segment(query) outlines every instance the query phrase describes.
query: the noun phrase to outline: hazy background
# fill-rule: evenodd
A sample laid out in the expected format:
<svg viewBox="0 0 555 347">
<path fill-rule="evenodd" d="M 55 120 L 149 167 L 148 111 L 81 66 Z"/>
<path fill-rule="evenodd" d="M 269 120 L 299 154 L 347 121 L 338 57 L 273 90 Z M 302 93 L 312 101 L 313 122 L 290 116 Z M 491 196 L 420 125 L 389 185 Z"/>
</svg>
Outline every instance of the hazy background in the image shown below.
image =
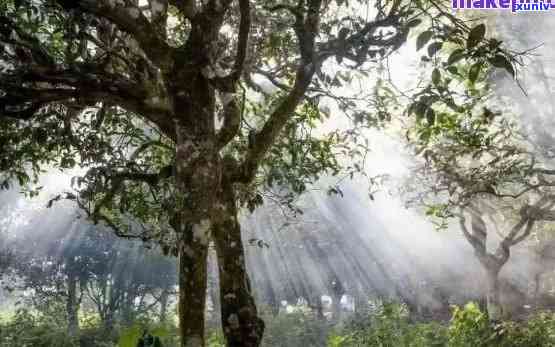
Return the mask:
<svg viewBox="0 0 555 347">
<path fill-rule="evenodd" d="M 290 304 L 300 297 L 330 295 L 339 281 L 346 294 L 364 293 L 383 297 L 394 296 L 410 298 L 420 304 L 430 306 L 436 305 L 438 296 L 447 297 L 450 302 L 464 302 L 468 298 L 481 297 L 482 270 L 456 226 L 439 232 L 420 211 L 406 208 L 402 197 L 397 194 L 398 185 L 409 172 L 411 165 L 411 152 L 393 132 L 370 131 L 367 135 L 372 149 L 366 169 L 369 175 L 387 174 L 391 177 L 371 199 L 368 194 L 369 188 L 365 180 L 343 181 L 340 186 L 345 196 L 328 196 L 325 189 L 332 179 L 323 179 L 319 190 L 312 190 L 300 198 L 299 205 L 305 213 L 293 219 L 274 205 L 268 204 L 251 215 L 243 214 L 244 238 L 247 244 L 248 265 L 254 276 L 253 283 L 257 296 L 264 301 L 277 301 L 288 300 Z M 555 119 L 552 115 L 555 104 L 552 86 L 555 40 L 552 34 L 555 27 L 552 14 L 504 14 L 492 19 L 502 36 L 518 49 L 527 49 L 542 44 L 520 72 L 519 78 L 528 96 L 502 73 L 495 77 L 496 87 L 501 97 L 515 105 L 514 110 L 528 133 L 547 148 L 554 142 Z M 65 230 L 77 235 L 88 224 L 71 203 L 58 203 L 51 209 L 46 209 L 46 201 L 55 194 L 68 188 L 72 174 L 51 171 L 43 177 L 44 190 L 38 198 L 29 200 L 18 194 L 17 189 L 0 192 L 0 231 L 12 239 L 34 233 L 39 241 L 26 246 L 39 251 L 41 237 L 55 237 Z M 528 291 L 531 273 L 530 268 L 538 265 L 524 244 L 515 248 L 509 264 L 503 268 L 502 277 L 513 283 L 522 291 Z M 393 76 L 401 85 L 415 77 L 406 74 L 414 62 L 413 47 L 407 47 L 391 61 Z M 263 240 L 269 247 L 250 246 L 249 239 Z"/>
</svg>

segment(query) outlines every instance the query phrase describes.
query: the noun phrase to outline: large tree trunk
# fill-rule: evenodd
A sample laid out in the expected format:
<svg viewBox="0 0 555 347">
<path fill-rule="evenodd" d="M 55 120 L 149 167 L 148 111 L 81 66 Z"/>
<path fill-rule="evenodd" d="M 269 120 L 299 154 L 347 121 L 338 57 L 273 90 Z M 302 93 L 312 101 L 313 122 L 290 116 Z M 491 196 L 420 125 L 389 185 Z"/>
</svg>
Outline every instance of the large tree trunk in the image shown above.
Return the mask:
<svg viewBox="0 0 555 347">
<path fill-rule="evenodd" d="M 204 333 L 205 321 L 206 288 L 207 282 L 207 253 L 208 245 L 200 242 L 190 242 L 183 239 L 179 241 L 179 279 L 178 314 L 179 318 L 181 342 L 181 347 L 205 347 Z"/>
<path fill-rule="evenodd" d="M 220 287 L 221 315 L 222 324 L 228 347 L 256 347 L 260 345 L 264 329 L 264 323 L 259 317 L 251 289 L 250 281 L 246 269 L 245 254 L 241 237 L 241 231 L 238 219 L 234 192 L 232 186 L 224 184 L 223 190 L 221 194 L 221 203 L 217 219 L 213 225 L 213 231 L 218 257 Z"/>
<path fill-rule="evenodd" d="M 208 85 L 207 81 L 194 75 L 196 81 L 190 98 L 199 104 L 192 105 L 182 101 L 177 102 L 175 107 L 188 111 L 184 119 L 176 120 L 176 131 L 177 135 L 175 176 L 177 189 L 177 211 L 172 225 L 178 236 L 177 244 L 179 261 L 178 278 L 179 285 L 178 308 L 181 342 L 181 347 L 205 347 L 204 335 L 207 279 L 207 259 L 210 236 L 210 219 L 212 207 L 218 187 L 221 173 L 217 154 L 214 150 L 213 142 L 208 139 L 213 131 L 214 107 L 214 93 Z"/>
<path fill-rule="evenodd" d="M 493 268 L 495 269 L 486 269 L 487 290 L 486 297 L 486 301 L 487 309 L 490 320 L 495 321 L 500 321 L 503 317 L 503 311 L 502 304 L 500 298 L 500 290 L 499 273 L 499 269 Z"/>
<path fill-rule="evenodd" d="M 67 281 L 68 289 L 68 293 L 66 305 L 66 309 L 68 325 L 68 335 L 72 337 L 77 337 L 79 334 L 79 324 L 78 317 L 79 303 L 77 297 L 77 278 L 73 275 L 69 273 Z"/>
</svg>

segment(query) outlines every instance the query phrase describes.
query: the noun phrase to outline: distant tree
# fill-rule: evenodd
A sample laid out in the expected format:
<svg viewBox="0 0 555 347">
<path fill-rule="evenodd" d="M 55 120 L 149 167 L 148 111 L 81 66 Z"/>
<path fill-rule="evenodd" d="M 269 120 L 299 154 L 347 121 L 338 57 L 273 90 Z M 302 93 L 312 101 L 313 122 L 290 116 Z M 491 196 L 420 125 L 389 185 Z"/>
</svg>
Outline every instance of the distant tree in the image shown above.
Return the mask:
<svg viewBox="0 0 555 347">
<path fill-rule="evenodd" d="M 58 311 L 61 304 L 65 310 L 69 336 L 77 336 L 79 332 L 78 314 L 83 303 L 92 302 L 106 329 L 111 330 L 119 317 L 122 323 L 128 322 L 138 315 L 153 312 L 154 307 L 158 305 L 163 291 L 170 289 L 176 284 L 174 264 L 155 250 L 147 251 L 140 244 L 121 241 L 109 231 L 102 230 L 81 220 L 66 219 L 64 223 L 50 225 L 51 230 L 45 230 L 35 233 L 37 220 L 49 221 L 44 215 L 39 213 L 29 220 L 27 226 L 20 227 L 17 234 L 5 242 L 10 249 L 11 260 L 6 267 L 7 272 L 2 274 L 5 280 L 11 279 L 11 283 L 6 283 L 11 289 L 30 290 L 33 294 L 30 298 L 35 309 L 41 310 L 46 315 L 59 316 Z"/>
<path fill-rule="evenodd" d="M 68 221 L 59 225 L 61 228 L 52 233 L 45 232 L 40 234 L 29 233 L 29 228 L 22 227 L 17 235 L 8 242 L 15 258 L 10 267 L 12 274 L 12 289 L 30 290 L 33 294 L 30 298 L 34 307 L 47 315 L 61 316 L 54 313 L 62 306 L 65 310 L 65 315 L 61 315 L 67 319 L 68 332 L 69 336 L 77 336 L 79 332 L 78 314 L 84 293 L 83 288 L 92 275 L 91 268 L 92 264 L 99 261 L 97 256 L 101 250 L 99 246 L 97 233 L 84 232 L 79 238 L 72 236 L 72 232 L 79 223 Z M 30 228 L 36 225 L 31 221 Z M 95 250 L 92 255 L 90 249 Z M 47 220 L 43 218 L 43 223 Z"/>
<path fill-rule="evenodd" d="M 542 221 L 553 221 L 555 201 L 553 176 L 555 172 L 546 158 L 514 120 L 508 105 L 504 105 L 495 95 L 495 91 L 490 85 L 493 69 L 485 67 L 485 62 L 491 62 L 491 66 L 505 69 L 514 76 L 514 69 L 504 57 L 488 56 L 466 69 L 459 63 L 448 80 L 440 79 L 430 88 L 417 95 L 417 101 L 411 106 L 414 113 L 422 100 L 434 100 L 420 115 L 407 133 L 407 137 L 421 157 L 420 164 L 414 169 L 410 191 L 412 201 L 427 207 L 426 215 L 437 218 L 440 227 L 448 227 L 446 221 L 450 218 L 458 219 L 460 230 L 473 249 L 485 271 L 487 280 L 487 308 L 491 319 L 498 320 L 503 317 L 501 301 L 499 273 L 509 259 L 512 247 L 526 240 L 534 231 L 535 223 Z M 445 93 L 445 85 L 454 81 L 464 85 L 461 93 Z M 459 60 L 465 59 L 471 53 L 455 50 L 450 56 L 462 55 Z M 498 246 L 491 251 L 489 241 L 498 239 Z"/>
<path fill-rule="evenodd" d="M 69 169 L 79 165 L 89 171 L 74 182 L 80 194 L 67 193 L 57 197 L 75 200 L 95 222 L 103 221 L 120 236 L 158 243 L 166 252 L 179 256 L 179 312 L 182 346 L 203 346 L 208 240 L 213 239 L 218 253 L 222 322 L 228 346 L 259 346 L 264 324 L 258 316 L 246 269 L 238 215 L 240 207 L 255 208 L 264 201 L 261 192 L 267 187 L 279 187 L 289 192 L 283 201 L 287 204 L 323 173 L 339 173 L 338 152 L 352 159 L 364 158 L 365 145 L 356 141 L 360 126 L 376 125 L 388 119 L 382 92 L 369 91 L 355 96 L 343 96 L 333 90 L 367 74 L 406 42 L 410 30 L 421 25 L 423 31 L 417 39 L 419 48 L 427 45 L 429 56 L 436 56 L 444 42 L 459 45 L 470 29 L 445 10 L 446 1 L 346 1 L 302 0 L 294 1 L 210 0 L 201 2 L 190 0 L 78 0 L 9 0 L 0 2 L 0 60 L 3 71 L 0 77 L 0 133 L 2 185 L 5 189 L 14 178 L 24 186 L 46 166 Z M 318 105 L 325 98 L 333 101 L 358 125 L 343 135 L 337 132 L 319 137 L 313 131 L 324 116 Z M 261 79 L 275 86 L 277 93 L 269 93 Z M 503 53 L 495 44 L 483 52 Z M 360 164 L 345 170 L 361 171 Z"/>
</svg>

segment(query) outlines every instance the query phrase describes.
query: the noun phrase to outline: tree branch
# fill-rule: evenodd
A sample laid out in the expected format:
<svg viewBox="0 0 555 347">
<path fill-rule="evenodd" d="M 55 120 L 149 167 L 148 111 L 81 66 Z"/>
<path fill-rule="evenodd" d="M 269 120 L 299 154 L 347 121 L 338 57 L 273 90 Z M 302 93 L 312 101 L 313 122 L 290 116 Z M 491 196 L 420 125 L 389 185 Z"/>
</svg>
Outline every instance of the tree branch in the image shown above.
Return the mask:
<svg viewBox="0 0 555 347">
<path fill-rule="evenodd" d="M 250 30 L 251 25 L 250 12 L 250 0 L 239 0 L 240 18 L 239 31 L 239 35 L 237 43 L 237 50 L 236 57 L 233 70 L 231 77 L 235 82 L 239 80 L 243 71 L 246 58 L 247 54 L 247 50 Z"/>
<path fill-rule="evenodd" d="M 154 26 L 157 31 L 166 39 L 167 34 L 167 30 L 168 6 L 168 0 L 148 0 L 151 17 L 151 22 Z"/>
<path fill-rule="evenodd" d="M 169 0 L 170 4 L 178 9 L 184 17 L 188 19 L 192 19 L 196 14 L 196 0 Z"/>
<path fill-rule="evenodd" d="M 462 213 L 457 215 L 459 219 L 459 225 L 463 234 L 467 240 L 471 245 L 477 254 L 482 257 L 487 255 L 486 254 L 485 249 L 485 245 L 483 245 L 481 241 L 470 233 L 466 225 L 466 218 Z"/>
<path fill-rule="evenodd" d="M 93 105 L 99 102 L 107 102 L 113 105 L 118 105 L 129 111 L 137 113 L 157 125 L 166 136 L 175 140 L 175 129 L 170 117 L 167 117 L 169 106 L 162 102 L 156 103 L 151 102 L 151 96 L 148 87 L 131 80 L 124 76 L 103 71 L 98 65 L 90 64 L 79 64 L 71 68 L 63 70 L 59 70 L 53 67 L 36 66 L 6 74 L 0 75 L 0 90 L 5 94 L 0 97 L 0 117 L 4 116 L 22 119 L 28 119 L 42 107 L 51 102 L 63 102 L 74 98 L 80 105 Z M 58 86 L 52 89 L 48 86 Z"/>
<path fill-rule="evenodd" d="M 166 42 L 163 36 L 148 20 L 137 6 L 126 0 L 124 6 L 119 5 L 117 1 L 105 0 L 99 0 L 95 1 L 89 0 L 79 0 L 73 1 L 57 0 L 62 6 L 68 9 L 77 8 L 101 18 L 105 18 L 113 23 L 122 31 L 129 33 L 138 43 L 141 48 L 148 58 L 160 68 L 166 68 L 170 66 L 172 49 Z"/>
<path fill-rule="evenodd" d="M 16 49 L 16 54 L 21 62 L 30 64 L 35 63 L 48 66 L 54 65 L 55 60 L 42 45 L 39 39 L 28 34 L 23 30 L 10 18 L 0 14 L 0 42 L 18 47 L 25 50 L 18 52 Z M 29 51 L 30 55 L 26 57 L 27 51 Z"/>
<path fill-rule="evenodd" d="M 392 13 L 385 17 L 368 23 L 362 28 L 356 32 L 348 36 L 335 39 L 319 44 L 318 55 L 318 59 L 322 61 L 330 57 L 335 56 L 339 58 L 338 62 L 343 56 L 355 61 L 359 64 L 366 60 L 366 56 L 371 46 L 384 47 L 388 47 L 399 48 L 406 38 L 407 32 L 404 28 L 398 28 L 396 33 L 384 39 L 381 35 L 372 36 L 379 28 L 390 27 L 399 27 L 400 14 L 396 13 Z M 349 52 L 354 50 L 358 53 L 355 55 Z"/>
<path fill-rule="evenodd" d="M 247 183 L 253 180 L 261 161 L 274 143 L 289 119 L 290 116 L 302 100 L 311 82 L 316 69 L 315 52 L 315 38 L 319 31 L 319 12 L 321 5 L 321 0 L 310 0 L 308 6 L 308 10 L 305 17 L 296 15 L 295 30 L 299 44 L 299 48 L 301 56 L 301 62 L 297 69 L 295 82 L 292 88 L 273 112 L 260 131 L 255 134 L 251 149 L 247 154 L 245 160 L 240 166 L 239 170 L 231 180 Z"/>
</svg>

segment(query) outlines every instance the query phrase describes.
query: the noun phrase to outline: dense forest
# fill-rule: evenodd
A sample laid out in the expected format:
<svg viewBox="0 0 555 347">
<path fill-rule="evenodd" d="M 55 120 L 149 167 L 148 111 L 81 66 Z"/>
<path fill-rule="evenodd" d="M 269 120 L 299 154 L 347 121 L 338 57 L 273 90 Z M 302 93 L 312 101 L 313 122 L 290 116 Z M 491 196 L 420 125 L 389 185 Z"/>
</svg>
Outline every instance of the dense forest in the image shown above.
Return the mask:
<svg viewBox="0 0 555 347">
<path fill-rule="evenodd" d="M 398 347 L 496 347 L 555 347 L 555 121 L 553 16 L 549 7 L 527 12 L 504 11 L 454 10 L 455 0 L 0 0 L 0 347 Z"/>
</svg>

